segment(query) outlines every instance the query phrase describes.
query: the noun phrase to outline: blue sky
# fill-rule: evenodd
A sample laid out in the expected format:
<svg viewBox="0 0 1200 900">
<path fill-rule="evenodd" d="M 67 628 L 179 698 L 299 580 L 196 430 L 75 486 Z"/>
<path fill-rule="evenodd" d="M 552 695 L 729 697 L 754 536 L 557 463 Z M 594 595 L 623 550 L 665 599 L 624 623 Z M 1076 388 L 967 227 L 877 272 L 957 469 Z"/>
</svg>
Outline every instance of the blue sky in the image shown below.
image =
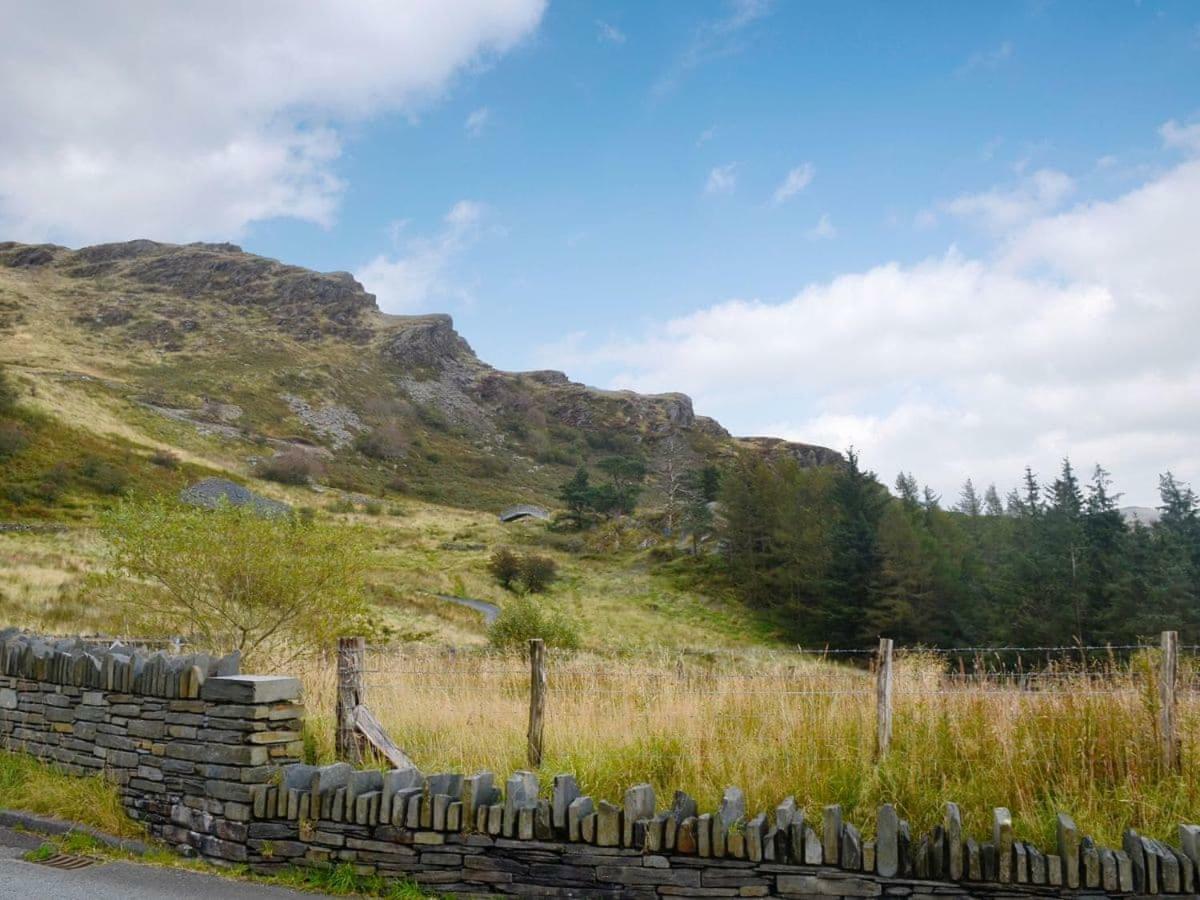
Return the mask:
<svg viewBox="0 0 1200 900">
<path fill-rule="evenodd" d="M 967 474 L 1008 487 L 1026 462 L 1048 475 L 1066 452 L 1084 469 L 1103 460 L 1133 502 L 1150 502 L 1158 470 L 1200 479 L 1200 430 L 1186 423 L 1200 375 L 1180 337 L 1200 317 L 1190 252 L 1172 241 L 1200 220 L 1189 200 L 1200 139 L 1200 7 L 1191 2 L 834 3 L 775 2 L 613 3 L 463 0 L 462 4 L 402 3 L 389 11 L 263 4 L 256 12 L 207 15 L 127 2 L 107 23 L 45 21 L 16 3 L 41 46 L 6 48 L 7 66 L 45 75 L 0 112 L 33 118 L 32 136 L 0 138 L 0 223 L 10 237 L 78 243 L 146 236 L 164 240 L 235 239 L 248 250 L 317 269 L 354 271 L 390 312 L 448 311 L 482 358 L 504 368 L 556 367 L 595 385 L 685 390 L 732 430 L 858 447 L 887 480 L 904 467 L 951 497 Z M 97 101 L 92 84 L 119 85 Z"/>
</svg>

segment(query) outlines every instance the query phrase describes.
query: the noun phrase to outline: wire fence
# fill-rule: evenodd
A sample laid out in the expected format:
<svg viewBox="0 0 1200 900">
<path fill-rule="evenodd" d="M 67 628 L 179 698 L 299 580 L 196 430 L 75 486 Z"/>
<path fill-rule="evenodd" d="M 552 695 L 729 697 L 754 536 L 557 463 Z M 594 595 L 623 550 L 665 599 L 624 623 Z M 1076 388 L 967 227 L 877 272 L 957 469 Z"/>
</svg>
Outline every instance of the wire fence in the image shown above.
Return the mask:
<svg viewBox="0 0 1200 900">
<path fill-rule="evenodd" d="M 359 659 L 340 663 L 351 668 L 337 677 L 357 679 L 369 697 L 477 708 L 480 716 L 498 715 L 510 722 L 529 704 L 531 745 L 540 747 L 541 713 L 533 714 L 534 707 L 544 706 L 552 729 L 593 728 L 598 721 L 777 719 L 780 723 L 821 722 L 822 709 L 862 722 L 864 731 L 873 728 L 876 755 L 887 754 L 895 716 L 911 707 L 943 703 L 1004 702 L 1010 704 L 1065 703 L 1066 713 L 1094 697 L 1154 716 L 1154 737 L 1163 742 L 1164 756 L 1177 751 L 1175 711 L 1180 703 L 1200 712 L 1200 645 L 1180 646 L 1171 631 L 1158 644 L 1142 643 L 1104 645 L 917 647 L 893 649 L 892 641 L 881 641 L 880 648 L 800 648 L 767 656 L 664 659 L 660 664 L 574 654 L 539 654 L 540 671 L 526 661 L 472 650 L 412 651 L 403 647 L 367 647 Z"/>
</svg>

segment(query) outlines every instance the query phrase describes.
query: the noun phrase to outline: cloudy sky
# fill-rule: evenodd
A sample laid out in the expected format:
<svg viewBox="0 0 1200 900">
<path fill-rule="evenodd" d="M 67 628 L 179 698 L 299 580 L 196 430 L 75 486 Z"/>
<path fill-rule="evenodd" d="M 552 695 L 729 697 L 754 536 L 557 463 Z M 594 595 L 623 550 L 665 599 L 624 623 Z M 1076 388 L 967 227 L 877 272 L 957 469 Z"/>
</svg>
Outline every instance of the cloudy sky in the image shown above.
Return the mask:
<svg viewBox="0 0 1200 900">
<path fill-rule="evenodd" d="M 1200 9 L 1192 2 L 788 3 L 754 0 L 672 3 L 499 0 L 332 2 L 38 4 L 0 0 L 0 239 L 82 244 L 136 238 L 237 241 L 248 250 L 319 269 L 354 271 L 389 312 L 449 311 L 482 357 L 505 368 L 557 367 L 590 384 L 684 392 L 733 430 L 858 449 L 887 482 L 905 468 L 952 499 L 965 476 L 1008 489 L 1026 464 L 1048 477 L 1067 453 L 1083 471 L 1102 461 L 1130 503 L 1151 503 L 1160 470 L 1200 483 Z"/>
</svg>

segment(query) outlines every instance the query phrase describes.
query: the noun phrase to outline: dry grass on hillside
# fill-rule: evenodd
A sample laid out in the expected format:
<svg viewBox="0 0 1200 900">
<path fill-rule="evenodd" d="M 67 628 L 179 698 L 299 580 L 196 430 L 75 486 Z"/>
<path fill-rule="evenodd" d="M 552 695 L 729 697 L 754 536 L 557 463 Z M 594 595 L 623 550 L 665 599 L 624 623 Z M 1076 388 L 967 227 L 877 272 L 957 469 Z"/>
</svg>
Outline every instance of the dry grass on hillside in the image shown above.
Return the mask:
<svg viewBox="0 0 1200 900">
<path fill-rule="evenodd" d="M 586 793 L 617 800 L 632 784 L 650 780 L 662 800 L 675 789 L 686 789 L 711 810 L 727 784 L 743 787 L 754 810 L 771 809 L 789 793 L 815 813 L 825 803 L 840 802 L 850 820 L 872 831 L 876 805 L 893 801 L 918 830 L 939 822 L 944 800 L 959 802 L 973 834 L 987 834 L 992 807 L 1010 807 L 1020 836 L 1051 847 L 1054 813 L 1069 811 L 1087 834 L 1116 847 L 1128 825 L 1161 838 L 1173 838 L 1178 823 L 1200 820 L 1200 695 L 1185 692 L 1180 706 L 1184 767 L 1180 775 L 1164 776 L 1159 771 L 1152 669 L 1145 660 L 1106 666 L 1103 675 L 1089 677 L 1060 667 L 1035 691 L 944 677 L 937 657 L 907 656 L 897 665 L 894 749 L 884 764 L 874 763 L 874 678 L 866 671 L 792 655 L 766 655 L 729 662 L 646 657 L 609 659 L 585 656 L 555 661 L 550 669 L 543 783 L 559 772 L 575 772 Z M 369 655 L 368 702 L 394 738 L 426 771 L 486 769 L 505 774 L 524 767 L 529 675 L 523 659 L 471 654 L 373 652 Z M 333 662 L 328 661 L 305 672 L 311 738 L 323 759 L 332 756 Z"/>
</svg>

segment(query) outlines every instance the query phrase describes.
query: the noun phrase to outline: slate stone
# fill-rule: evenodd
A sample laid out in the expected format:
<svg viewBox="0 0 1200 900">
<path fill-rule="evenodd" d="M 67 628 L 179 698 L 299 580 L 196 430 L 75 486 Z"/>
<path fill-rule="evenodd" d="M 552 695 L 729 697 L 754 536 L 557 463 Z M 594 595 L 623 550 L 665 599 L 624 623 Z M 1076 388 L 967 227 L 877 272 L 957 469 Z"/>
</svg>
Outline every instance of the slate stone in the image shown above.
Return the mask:
<svg viewBox="0 0 1200 900">
<path fill-rule="evenodd" d="M 565 833 L 568 829 L 567 811 L 571 803 L 582 795 L 574 775 L 568 774 L 559 774 L 554 777 L 552 789 L 552 825 L 555 830 Z"/>
<path fill-rule="evenodd" d="M 1057 817 L 1057 840 L 1058 854 L 1062 861 L 1063 869 L 1063 879 L 1065 886 L 1075 890 L 1080 887 L 1079 832 L 1073 820 L 1069 815 L 1060 812 Z"/>
<path fill-rule="evenodd" d="M 945 805 L 943 824 L 945 835 L 947 851 L 947 866 L 949 878 L 954 881 L 962 880 L 964 872 L 963 841 L 961 813 L 957 804 L 948 801 Z"/>
<path fill-rule="evenodd" d="M 704 813 L 697 817 L 696 822 L 697 851 L 699 856 L 707 858 L 712 856 L 712 828 L 713 818 L 712 814 Z"/>
<path fill-rule="evenodd" d="M 782 831 L 786 831 L 792 823 L 797 813 L 797 805 L 794 796 L 789 796 L 776 807 L 775 814 L 774 827 Z"/>
<path fill-rule="evenodd" d="M 996 860 L 996 872 L 997 880 L 1001 883 L 1010 883 L 1014 880 L 1013 875 L 1013 828 L 1011 812 L 1006 808 L 994 808 L 993 813 L 993 844 L 995 848 Z"/>
<path fill-rule="evenodd" d="M 1099 853 L 1093 840 L 1090 836 L 1084 836 L 1080 842 L 1080 855 L 1081 877 L 1082 886 L 1091 889 L 1100 887 L 1101 879 L 1101 870 Z"/>
<path fill-rule="evenodd" d="M 849 871 L 862 871 L 862 859 L 861 836 L 856 827 L 847 822 L 843 827 L 840 860 L 841 867 Z"/>
<path fill-rule="evenodd" d="M 1061 857 L 1055 854 L 1051 854 L 1046 856 L 1047 874 L 1047 883 L 1051 886 L 1059 887 L 1063 886 L 1063 867 Z"/>
<path fill-rule="evenodd" d="M 201 698 L 208 701 L 219 702 L 223 701 L 240 704 L 258 704 L 298 700 L 301 693 L 301 685 L 299 679 L 290 677 L 262 675 L 233 675 L 208 678 L 201 689 Z"/>
<path fill-rule="evenodd" d="M 620 806 L 601 800 L 597 807 L 596 836 L 596 845 L 603 847 L 616 847 L 621 845 L 622 833 L 622 810 Z"/>
<path fill-rule="evenodd" d="M 768 826 L 766 813 L 759 813 L 746 823 L 743 830 L 745 841 L 745 858 L 753 862 L 762 862 L 764 857 L 764 841 Z"/>
<path fill-rule="evenodd" d="M 1106 893 L 1116 893 L 1119 889 L 1117 862 L 1114 852 L 1107 849 L 1100 849 L 1101 886 Z"/>
<path fill-rule="evenodd" d="M 1113 853 L 1117 863 L 1118 875 L 1118 890 L 1123 893 L 1135 891 L 1131 857 L 1123 850 L 1114 850 Z"/>
<path fill-rule="evenodd" d="M 982 881 L 983 875 L 981 849 L 978 843 L 972 838 L 968 838 L 965 843 L 965 861 L 966 877 L 972 881 Z"/>
<path fill-rule="evenodd" d="M 822 846 L 825 865 L 838 865 L 840 860 L 841 842 L 843 825 L 842 818 L 842 811 L 839 804 L 825 806 L 823 813 L 823 825 Z"/>
<path fill-rule="evenodd" d="M 1013 880 L 1017 883 L 1025 884 L 1029 882 L 1029 867 L 1028 854 L 1025 845 L 1021 842 L 1014 842 L 1013 849 Z"/>
<path fill-rule="evenodd" d="M 634 832 L 634 824 L 639 820 L 652 818 L 655 812 L 655 792 L 651 785 L 644 783 L 630 788 L 626 791 L 623 808 L 623 821 L 622 846 L 629 847 L 637 847 Z"/>
<path fill-rule="evenodd" d="M 1123 849 L 1129 860 L 1132 885 L 1132 889 L 1139 892 L 1147 892 L 1147 880 L 1145 856 L 1140 837 L 1134 829 L 1126 829 L 1123 835 Z"/>
<path fill-rule="evenodd" d="M 727 787 L 724 791 L 718 810 L 717 816 L 723 828 L 728 829 L 743 819 L 746 814 L 746 803 L 744 794 L 738 787 Z"/>
<path fill-rule="evenodd" d="M 419 770 L 414 765 L 401 769 L 394 769 L 383 773 L 381 792 L 380 811 L 379 815 L 381 822 L 392 823 L 394 816 L 393 806 L 397 794 L 402 791 L 409 791 L 423 788 L 423 778 Z"/>
<path fill-rule="evenodd" d="M 518 812 L 520 808 L 535 806 L 538 794 L 538 782 L 537 777 L 534 773 L 522 770 L 514 773 L 507 779 L 504 803 L 504 816 L 503 833 L 505 837 L 513 837 L 516 831 Z"/>
<path fill-rule="evenodd" d="M 679 823 L 676 833 L 675 849 L 679 854 L 688 855 L 697 853 L 697 817 L 689 816 Z"/>
<path fill-rule="evenodd" d="M 880 807 L 877 816 L 875 862 L 878 874 L 885 877 L 895 877 L 900 871 L 899 845 L 898 841 L 899 817 L 893 804 L 885 804 Z"/>
<path fill-rule="evenodd" d="M 805 824 L 804 829 L 804 863 L 808 865 L 822 865 L 824 858 L 824 847 L 821 838 L 811 826 Z"/>
<path fill-rule="evenodd" d="M 583 841 L 582 828 L 582 822 L 584 818 L 594 812 L 594 805 L 592 799 L 587 796 L 576 797 L 568 806 L 567 819 L 568 839 L 573 842 Z"/>
<path fill-rule="evenodd" d="M 1030 884 L 1043 885 L 1047 883 L 1047 870 L 1045 856 L 1036 847 L 1030 846 L 1027 849 L 1029 858 L 1030 876 Z"/>
<path fill-rule="evenodd" d="M 1181 824 L 1178 829 L 1180 846 L 1183 853 L 1196 867 L 1200 867 L 1200 825 L 1188 824 Z"/>
</svg>

